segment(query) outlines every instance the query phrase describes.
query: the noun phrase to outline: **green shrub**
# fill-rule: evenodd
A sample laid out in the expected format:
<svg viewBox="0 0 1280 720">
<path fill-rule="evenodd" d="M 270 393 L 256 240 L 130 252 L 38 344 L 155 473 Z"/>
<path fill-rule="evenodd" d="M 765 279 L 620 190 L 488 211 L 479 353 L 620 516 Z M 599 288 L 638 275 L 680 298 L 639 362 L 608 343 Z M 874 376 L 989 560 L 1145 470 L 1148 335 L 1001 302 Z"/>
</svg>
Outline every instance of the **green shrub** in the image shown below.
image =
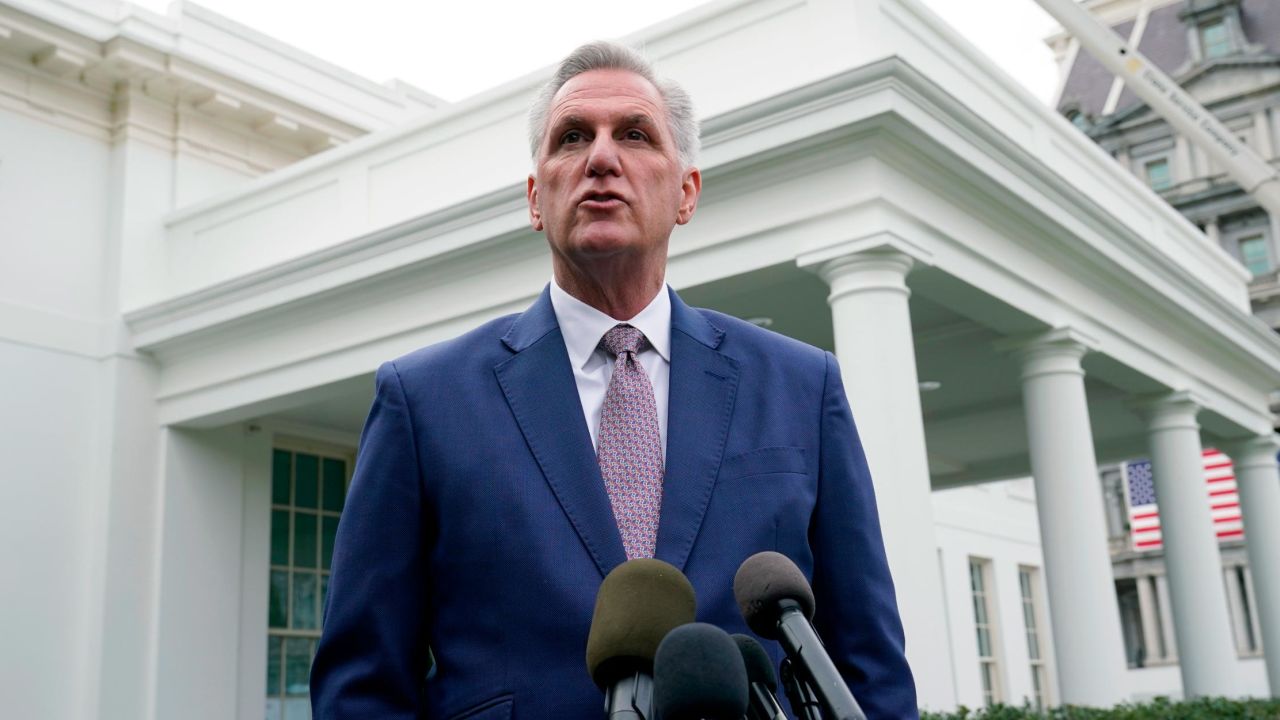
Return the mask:
<svg viewBox="0 0 1280 720">
<path fill-rule="evenodd" d="M 999 705 L 979 710 L 971 710 L 962 706 L 954 713 L 922 713 L 922 720 L 1280 720 L 1280 700 L 1234 700 L 1223 698 L 1201 698 L 1189 701 L 1174 702 L 1162 697 L 1143 704 L 1125 704 L 1108 709 L 1073 706 L 1064 706 L 1044 711 L 1037 711 L 1029 706 L 1017 707 Z"/>
</svg>

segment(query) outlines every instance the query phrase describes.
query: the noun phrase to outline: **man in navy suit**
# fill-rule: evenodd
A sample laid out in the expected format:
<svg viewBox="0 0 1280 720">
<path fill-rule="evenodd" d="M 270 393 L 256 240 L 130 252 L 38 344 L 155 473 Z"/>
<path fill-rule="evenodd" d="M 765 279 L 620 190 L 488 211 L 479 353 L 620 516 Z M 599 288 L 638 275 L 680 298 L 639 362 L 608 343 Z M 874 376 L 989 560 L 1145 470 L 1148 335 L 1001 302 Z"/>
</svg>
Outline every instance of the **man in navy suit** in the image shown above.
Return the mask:
<svg viewBox="0 0 1280 720">
<path fill-rule="evenodd" d="M 601 717 L 604 697 L 589 679 L 583 659 L 594 599 L 604 575 L 629 557 L 652 555 L 682 569 L 697 590 L 698 618 L 734 632 L 747 632 L 732 595 L 732 577 L 745 557 L 774 549 L 792 558 L 812 581 L 817 603 L 816 626 L 858 700 L 871 719 L 916 717 L 915 694 L 866 463 L 832 355 L 719 313 L 687 307 L 664 283 L 669 233 L 693 217 L 702 184 L 694 164 L 698 131 L 686 93 L 662 81 L 636 53 L 606 42 L 582 46 L 563 62 L 531 111 L 531 144 L 537 168 L 527 181 L 531 224 L 548 237 L 555 277 L 530 309 L 382 365 L 337 539 L 322 637 L 311 675 L 316 718 L 572 719 Z"/>
</svg>

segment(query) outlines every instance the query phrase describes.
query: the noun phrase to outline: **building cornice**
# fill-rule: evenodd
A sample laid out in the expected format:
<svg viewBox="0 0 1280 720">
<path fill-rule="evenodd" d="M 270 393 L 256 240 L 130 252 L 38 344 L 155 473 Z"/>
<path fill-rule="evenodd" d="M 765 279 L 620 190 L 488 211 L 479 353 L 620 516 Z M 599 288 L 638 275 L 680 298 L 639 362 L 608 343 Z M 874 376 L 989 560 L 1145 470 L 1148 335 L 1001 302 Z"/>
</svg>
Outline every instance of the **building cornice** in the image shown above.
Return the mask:
<svg viewBox="0 0 1280 720">
<path fill-rule="evenodd" d="M 346 107 L 371 88 L 360 87 L 339 102 L 288 91 L 307 72 L 315 72 L 348 91 L 355 81 L 337 76 L 345 72 L 278 44 L 258 48 L 264 56 L 284 54 L 274 71 L 295 71 L 296 77 L 263 73 L 264 78 L 241 79 L 234 62 L 223 60 L 207 45 L 217 37 L 183 30 L 183 23 L 197 23 L 201 28 L 231 22 L 189 3 L 178 7 L 179 15 L 165 17 L 127 6 L 122 17 L 108 19 L 54 0 L 38 3 L 10 1 L 0 5 L 0 75 L 8 75 L 13 81 L 0 84 L 0 100 L 7 107 L 100 139 L 113 140 L 117 127 L 115 103 L 121 90 L 151 99 L 186 118 L 185 126 L 241 136 L 226 148 L 212 148 L 215 161 L 235 155 L 231 148 L 249 143 L 276 148 L 277 161 L 249 158 L 231 159 L 229 165 L 243 164 L 262 172 L 348 141 L 389 120 L 363 116 Z M 262 38 L 238 26 L 226 30 L 247 33 L 236 42 L 262 42 Z M 407 92 L 381 88 L 361 79 L 361 83 L 398 98 Z"/>
<path fill-rule="evenodd" d="M 65 0 L 6 0 L 0 7 L 0 24 L 9 25 L 8 18 L 19 18 L 23 34 L 33 34 L 85 61 L 108 53 L 94 51 L 93 44 L 109 49 L 116 45 L 130 44 L 216 72 L 222 77 L 238 80 L 273 97 L 283 98 L 364 132 L 401 122 L 407 114 L 444 105 L 440 99 L 401 83 L 378 84 L 191 2 L 174 2 L 166 14 L 158 14 L 132 4 L 110 0 L 93 6 Z M 61 46 L 67 42 L 80 45 L 81 53 Z"/>
</svg>

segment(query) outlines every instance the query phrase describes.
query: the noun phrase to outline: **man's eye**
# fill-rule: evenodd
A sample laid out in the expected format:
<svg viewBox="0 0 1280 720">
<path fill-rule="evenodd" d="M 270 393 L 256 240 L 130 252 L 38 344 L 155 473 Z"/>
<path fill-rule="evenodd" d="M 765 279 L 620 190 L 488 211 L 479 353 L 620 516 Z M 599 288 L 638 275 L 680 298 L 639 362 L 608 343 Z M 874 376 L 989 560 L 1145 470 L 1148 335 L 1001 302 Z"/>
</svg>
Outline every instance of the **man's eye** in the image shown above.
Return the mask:
<svg viewBox="0 0 1280 720">
<path fill-rule="evenodd" d="M 625 139 L 637 141 L 647 141 L 648 137 L 642 130 L 630 129 L 624 135 Z"/>
<path fill-rule="evenodd" d="M 580 142 L 586 138 L 581 131 L 575 130 L 569 130 L 562 135 L 560 141 L 561 144 L 567 144 Z"/>
</svg>

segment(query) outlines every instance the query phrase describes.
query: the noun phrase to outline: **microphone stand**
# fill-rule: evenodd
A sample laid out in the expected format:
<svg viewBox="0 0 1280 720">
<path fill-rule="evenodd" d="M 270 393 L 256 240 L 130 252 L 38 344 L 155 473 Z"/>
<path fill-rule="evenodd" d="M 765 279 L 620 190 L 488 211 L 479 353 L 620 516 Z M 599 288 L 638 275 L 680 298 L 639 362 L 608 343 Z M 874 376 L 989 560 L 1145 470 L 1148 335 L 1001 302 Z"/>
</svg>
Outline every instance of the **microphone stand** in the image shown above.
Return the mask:
<svg viewBox="0 0 1280 720">
<path fill-rule="evenodd" d="M 784 658 L 780 665 L 780 679 L 785 688 L 793 712 L 798 720 L 823 720 L 819 702 L 816 695 L 795 670 L 790 658 Z"/>
</svg>

